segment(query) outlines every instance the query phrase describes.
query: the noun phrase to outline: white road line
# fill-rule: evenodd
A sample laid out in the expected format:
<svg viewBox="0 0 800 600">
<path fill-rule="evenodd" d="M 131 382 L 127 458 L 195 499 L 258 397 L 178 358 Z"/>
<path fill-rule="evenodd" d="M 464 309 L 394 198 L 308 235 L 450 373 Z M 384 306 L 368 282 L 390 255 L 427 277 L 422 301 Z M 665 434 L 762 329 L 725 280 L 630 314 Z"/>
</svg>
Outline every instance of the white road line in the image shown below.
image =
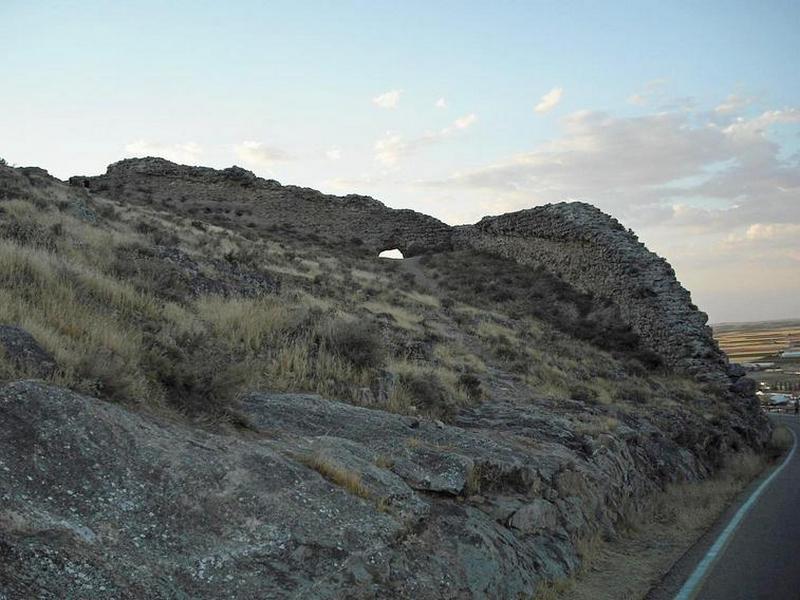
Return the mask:
<svg viewBox="0 0 800 600">
<path fill-rule="evenodd" d="M 673 600 L 689 600 L 696 594 L 703 579 L 730 539 L 732 535 L 738 527 L 746 514 L 755 503 L 762 493 L 792 459 L 797 447 L 797 438 L 793 430 L 787 427 L 793 438 L 793 445 L 791 450 L 779 467 L 752 493 L 739 509 L 679 591 Z"/>
</svg>

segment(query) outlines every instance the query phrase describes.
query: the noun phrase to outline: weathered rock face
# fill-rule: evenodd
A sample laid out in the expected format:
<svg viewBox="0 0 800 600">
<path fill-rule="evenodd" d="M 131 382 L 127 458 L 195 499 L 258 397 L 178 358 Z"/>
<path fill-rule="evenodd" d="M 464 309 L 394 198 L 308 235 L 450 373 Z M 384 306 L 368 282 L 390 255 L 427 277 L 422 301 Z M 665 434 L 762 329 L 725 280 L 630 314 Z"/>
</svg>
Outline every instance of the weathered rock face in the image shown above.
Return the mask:
<svg viewBox="0 0 800 600">
<path fill-rule="evenodd" d="M 45 351 L 30 333 L 16 326 L 0 325 L 0 347 L 12 364 L 22 371 L 27 372 L 36 377 L 45 378 L 53 374 L 56 369 L 56 362 L 52 355 Z"/>
<path fill-rule="evenodd" d="M 206 168 L 181 166 L 159 158 L 123 160 L 108 167 L 106 174 L 96 177 L 72 177 L 69 182 L 74 186 L 105 194 L 119 201 L 152 204 L 164 204 L 179 212 L 190 209 L 203 218 L 211 218 L 214 222 L 255 229 L 275 227 L 294 228 L 306 235 L 313 234 L 329 240 L 362 243 L 376 254 L 387 249 L 399 248 L 405 256 L 446 249 L 450 243 L 450 227 L 434 218 L 409 210 L 392 210 L 373 198 L 355 195 L 341 197 L 326 195 L 312 189 L 283 185 L 273 180 L 264 180 L 245 170 L 237 167 L 221 170 Z"/>
<path fill-rule="evenodd" d="M 486 217 L 475 225 L 459 228 L 454 245 L 492 252 L 524 264 L 544 266 L 579 289 L 597 296 L 611 299 L 619 306 L 622 316 L 642 338 L 646 345 L 662 355 L 670 366 L 704 379 L 725 383 L 728 379 L 726 358 L 713 339 L 711 329 L 706 325 L 707 316 L 692 303 L 689 292 L 680 285 L 673 270 L 666 260 L 649 251 L 630 230 L 626 230 L 617 220 L 588 204 L 575 202 L 543 206 L 495 217 Z"/>
<path fill-rule="evenodd" d="M 128 159 L 111 165 L 102 177 L 72 177 L 70 184 L 126 202 L 163 204 L 173 210 L 193 213 L 220 224 L 254 229 L 274 227 L 288 228 L 340 243 L 358 241 L 374 253 L 398 247 L 405 256 L 446 250 L 455 247 L 484 251 L 525 264 L 544 266 L 581 290 L 617 303 L 625 320 L 641 336 L 645 345 L 663 356 L 667 365 L 702 379 L 727 383 L 727 362 L 714 341 L 705 314 L 697 310 L 668 263 L 650 251 L 616 220 L 585 203 L 560 203 L 484 219 L 475 225 L 453 228 L 433 218 L 412 211 L 390 209 L 372 198 L 353 195 L 337 197 L 256 177 L 252 173 L 236 167 L 223 170 L 176 165 L 160 158 Z"/>
<path fill-rule="evenodd" d="M 621 404 L 601 404 L 579 390 L 570 398 L 551 399 L 505 371 L 506 364 L 487 353 L 487 376 L 473 380 L 487 395 L 448 413 L 448 424 L 330 401 L 318 396 L 253 392 L 228 407 L 238 425 L 217 425 L 214 434 L 182 414 L 145 414 L 147 404 L 132 404 L 133 410 L 42 383 L 23 381 L 0 386 L 0 600 L 11 598 L 531 598 L 542 581 L 560 577 L 576 569 L 578 541 L 597 534 L 613 534 L 623 514 L 669 482 L 700 479 L 712 473 L 735 449 L 762 448 L 770 429 L 754 398 L 752 382 L 734 368 L 727 374 L 738 381 L 722 398 L 694 385 L 690 394 L 659 394 L 667 403 L 621 399 Z M 392 210 L 366 197 L 335 198 L 262 180 L 241 169 L 196 169 L 150 159 L 118 163 L 100 178 L 77 178 L 70 187 L 37 169 L 0 168 L 0 196 L 31 199 L 31 210 L 46 207 L 50 218 L 60 210 L 104 228 L 113 225 L 148 226 L 152 210 L 114 211 L 98 195 L 197 216 L 191 226 L 210 231 L 209 221 L 241 232 L 282 229 L 278 242 L 299 240 L 334 255 L 355 236 L 372 252 L 395 245 L 408 254 L 458 247 L 498 254 L 486 272 L 501 272 L 512 263 L 543 264 L 596 294 L 614 296 L 632 321 L 646 313 L 663 328 L 651 330 L 653 345 L 677 328 L 679 341 L 692 338 L 703 325 L 667 267 L 601 212 L 578 204 L 547 207 L 456 229 L 414 212 Z M 142 235 L 138 244 L 118 244 L 109 258 L 109 274 L 157 289 L 156 302 L 188 303 L 207 294 L 260 297 L 275 292 L 280 278 L 253 270 L 247 260 L 229 260 L 177 248 L 168 238 Z M 54 240 L 60 230 L 91 228 L 60 218 L 55 229 L 0 206 L 0 243 L 52 254 L 82 243 L 74 230 L 66 239 Z M 51 377 L 55 363 L 24 330 L 0 327 L 4 371 Z M 417 363 L 431 359 L 434 343 L 425 333 L 402 339 Z M 654 297 L 677 307 L 662 314 L 627 289 L 636 282 L 652 286 Z M 201 336 L 174 337 L 176 348 L 200 343 L 189 360 L 210 348 Z M 624 384 L 625 370 L 616 359 L 600 378 Z M 442 341 L 467 333 L 440 320 Z M 677 366 L 715 374 L 714 361 L 700 362 Z M 170 384 L 208 385 L 192 371 Z M 141 356 L 171 359 L 159 344 Z M 559 329 L 533 343 L 559 343 Z M 462 265 L 473 270 L 478 263 L 468 250 Z M 140 326 L 159 332 L 162 324 L 146 319 Z M 225 346 L 225 366 L 240 357 Z M 347 260 L 368 262 L 350 247 Z M 167 369 L 151 372 L 157 377 L 176 377 Z M 204 361 L 199 366 L 209 371 L 220 362 Z M 581 278 L 579 266 L 594 272 Z M 646 270 L 639 282 L 634 269 Z"/>
<path fill-rule="evenodd" d="M 330 401 L 315 396 L 253 393 L 242 401 L 242 411 L 257 432 L 244 436 L 210 434 L 178 423 L 129 412 L 121 407 L 33 381 L 0 386 L 0 598 L 414 598 L 531 598 L 542 580 L 566 575 L 577 567 L 576 540 L 597 532 L 612 533 L 626 505 L 641 501 L 645 493 L 668 481 L 699 478 L 731 448 L 746 443 L 733 419 L 717 426 L 677 414 L 631 418 L 614 433 L 594 440 L 575 433 L 560 415 L 535 404 L 487 403 L 461 415 L 455 427 Z"/>
</svg>

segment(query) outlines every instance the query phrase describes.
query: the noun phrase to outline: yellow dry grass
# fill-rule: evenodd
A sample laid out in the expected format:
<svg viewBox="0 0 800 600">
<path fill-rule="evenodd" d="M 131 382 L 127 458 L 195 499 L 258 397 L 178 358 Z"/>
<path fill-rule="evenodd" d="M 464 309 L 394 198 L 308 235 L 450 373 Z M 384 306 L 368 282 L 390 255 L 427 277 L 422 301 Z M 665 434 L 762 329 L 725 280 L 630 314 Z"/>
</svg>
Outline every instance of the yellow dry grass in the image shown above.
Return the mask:
<svg viewBox="0 0 800 600">
<path fill-rule="evenodd" d="M 288 303 L 277 297 L 241 298 L 227 298 L 219 296 L 206 296 L 198 299 L 195 304 L 200 317 L 211 324 L 217 336 L 226 340 L 232 346 L 243 346 L 250 351 L 259 351 L 268 338 L 282 332 L 303 319 L 305 315 L 302 310 L 293 310 Z"/>
<path fill-rule="evenodd" d="M 423 317 L 402 307 L 385 302 L 375 301 L 370 301 L 362 305 L 368 312 L 375 314 L 388 314 L 396 325 L 402 329 L 413 332 L 418 332 L 422 331 L 421 323 Z"/>
<path fill-rule="evenodd" d="M 432 416 L 440 416 L 436 411 L 445 407 L 437 407 L 426 411 L 422 408 L 435 399 L 439 401 L 444 400 L 447 405 L 454 406 L 466 406 L 470 402 L 465 389 L 459 384 L 458 375 L 449 369 L 438 366 L 407 361 L 394 361 L 388 365 L 387 370 L 397 375 L 398 383 L 391 388 L 385 409 L 394 412 L 403 414 L 414 413 L 428 413 Z M 417 381 L 421 385 L 414 385 Z"/>
<path fill-rule="evenodd" d="M 320 473 L 325 478 L 353 495 L 366 499 L 370 499 L 370 495 L 367 489 L 363 484 L 359 473 L 345 468 L 337 464 L 331 459 L 318 452 L 301 458 L 301 462 Z"/>
<path fill-rule="evenodd" d="M 682 554 L 708 529 L 740 492 L 764 470 L 768 464 L 766 458 L 744 451 L 730 458 L 727 464 L 716 476 L 700 482 L 675 484 L 647 499 L 644 511 L 630 512 L 619 537 L 610 541 L 602 541 L 596 538 L 584 541 L 579 550 L 582 561 L 581 569 L 574 577 L 545 584 L 533 599 L 540 600 L 641 600 Z M 781 434 L 777 434 L 772 446 L 781 444 Z"/>
</svg>

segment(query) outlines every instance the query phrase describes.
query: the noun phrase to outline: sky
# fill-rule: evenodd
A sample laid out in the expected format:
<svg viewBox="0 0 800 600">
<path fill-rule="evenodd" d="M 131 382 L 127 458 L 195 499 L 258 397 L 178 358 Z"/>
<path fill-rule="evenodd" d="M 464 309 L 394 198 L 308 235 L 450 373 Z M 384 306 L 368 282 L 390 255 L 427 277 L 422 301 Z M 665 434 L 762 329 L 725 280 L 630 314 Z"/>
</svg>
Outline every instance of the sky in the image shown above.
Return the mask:
<svg viewBox="0 0 800 600">
<path fill-rule="evenodd" d="M 666 257 L 711 322 L 800 318 L 800 1 L 512 1 L 293 2 L 180 0 L 102 1 L 0 0 L 0 155 L 12 164 L 41 166 L 59 178 L 103 173 L 108 164 L 127 157 L 155 155 L 182 163 L 222 168 L 236 164 L 263 176 L 336 194 L 358 193 L 374 196 L 391 207 L 417 209 L 451 224 L 472 223 L 486 216 L 553 202 L 578 200 L 593 203 L 636 231 L 649 248 Z"/>
</svg>

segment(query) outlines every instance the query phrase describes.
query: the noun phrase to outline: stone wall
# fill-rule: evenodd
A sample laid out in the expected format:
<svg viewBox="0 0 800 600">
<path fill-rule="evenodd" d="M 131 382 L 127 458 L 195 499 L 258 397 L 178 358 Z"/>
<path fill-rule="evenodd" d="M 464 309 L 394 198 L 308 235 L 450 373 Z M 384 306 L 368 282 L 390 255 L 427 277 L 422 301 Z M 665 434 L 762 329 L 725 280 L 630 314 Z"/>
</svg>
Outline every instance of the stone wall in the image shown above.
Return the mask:
<svg viewBox="0 0 800 600">
<path fill-rule="evenodd" d="M 69 180 L 72 185 L 107 195 L 118 201 L 168 206 L 173 211 L 193 214 L 221 225 L 258 231 L 275 227 L 292 228 L 305 235 L 313 234 L 335 242 L 359 243 L 377 254 L 384 250 L 398 248 L 406 257 L 427 252 L 446 250 L 450 247 L 451 228 L 435 218 L 409 210 L 395 210 L 370 197 L 357 195 L 338 196 L 328 195 L 309 188 L 282 185 L 274 180 L 265 180 L 244 169 L 234 167 L 222 170 L 178 165 L 159 158 L 124 160 L 110 165 L 104 175 L 93 177 L 74 177 Z"/>
<path fill-rule="evenodd" d="M 190 214 L 223 226 L 258 232 L 278 227 L 304 235 L 316 235 L 333 243 L 360 244 L 373 253 L 398 247 L 406 257 L 458 247 L 481 250 L 525 264 L 542 265 L 582 291 L 616 301 L 623 316 L 649 348 L 661 354 L 669 366 L 705 379 L 726 381 L 727 360 L 714 341 L 705 314 L 697 310 L 667 261 L 648 250 L 636 237 L 613 218 L 586 203 L 559 203 L 483 219 L 475 225 L 453 228 L 432 217 L 409 210 L 394 210 L 369 197 L 356 195 L 336 196 L 260 178 L 238 166 L 222 170 L 177 165 L 161 158 L 127 159 L 111 165 L 103 176 L 71 178 L 71 185 L 109 196 L 118 201 L 161 205 L 179 213 Z"/>
<path fill-rule="evenodd" d="M 454 238 L 455 247 L 479 249 L 526 264 L 543 266 L 579 289 L 594 295 L 613 299 L 620 308 L 622 316 L 642 338 L 646 345 L 663 356 L 668 365 L 702 379 L 727 381 L 727 360 L 713 339 L 706 315 L 693 304 L 689 293 L 677 280 L 673 269 L 666 260 L 649 251 L 633 232 L 625 229 L 618 221 L 589 204 L 575 202 L 548 205 L 494 217 L 486 217 L 475 225 L 458 228 Z"/>
</svg>

